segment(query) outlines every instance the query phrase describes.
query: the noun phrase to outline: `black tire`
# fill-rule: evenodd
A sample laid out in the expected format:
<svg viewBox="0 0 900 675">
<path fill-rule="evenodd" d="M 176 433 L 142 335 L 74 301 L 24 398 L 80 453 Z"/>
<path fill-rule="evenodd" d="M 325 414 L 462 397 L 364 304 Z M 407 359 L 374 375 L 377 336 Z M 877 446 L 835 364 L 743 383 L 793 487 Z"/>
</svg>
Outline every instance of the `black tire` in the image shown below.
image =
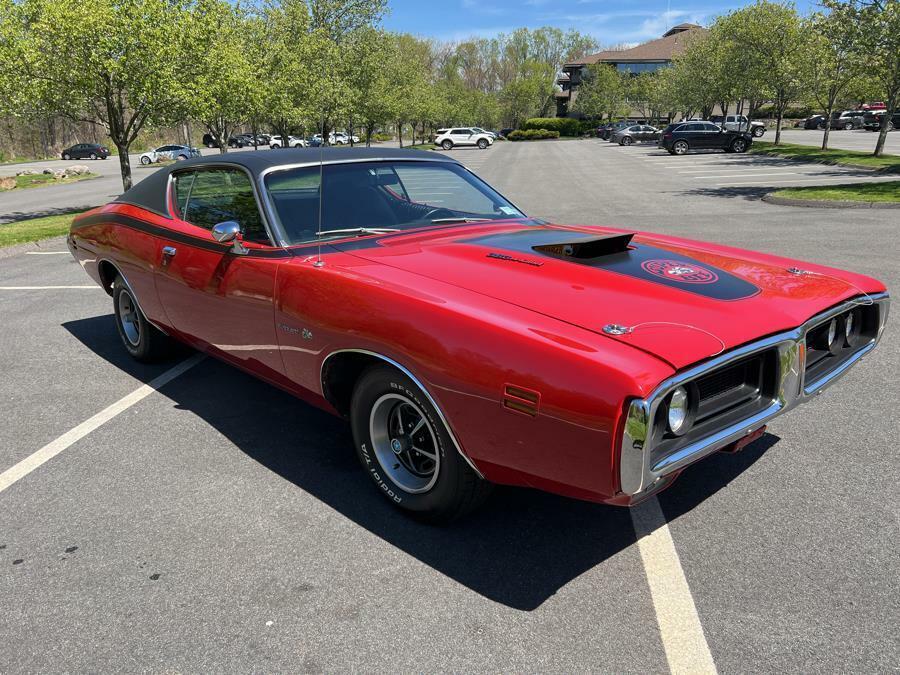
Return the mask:
<svg viewBox="0 0 900 675">
<path fill-rule="evenodd" d="M 851 130 L 855 127 L 854 126 L 852 122 L 848 122 L 843 125 L 843 129 L 846 130 Z"/>
<path fill-rule="evenodd" d="M 478 140 L 477 145 L 478 148 L 483 150 L 487 148 L 488 146 L 488 141 L 483 138 Z"/>
<path fill-rule="evenodd" d="M 742 138 L 736 138 L 730 146 L 731 151 L 737 153 L 741 153 L 746 152 L 748 145 L 747 141 Z"/>
<path fill-rule="evenodd" d="M 173 344 L 171 339 L 147 321 L 137 304 L 130 288 L 126 285 L 121 276 L 117 276 L 113 284 L 113 294 L 114 314 L 117 330 L 123 345 L 128 353 L 137 361 L 149 363 L 165 359 L 171 354 Z M 131 311 L 126 311 L 129 306 Z"/>
<path fill-rule="evenodd" d="M 62 157 L 64 161 L 65 160 L 69 160 L 71 159 L 71 155 L 68 153 L 64 153 Z"/>
<path fill-rule="evenodd" d="M 427 396 L 411 379 L 392 367 L 379 365 L 368 369 L 356 384 L 352 398 L 350 420 L 357 452 L 363 467 L 382 495 L 398 508 L 422 521 L 434 523 L 447 523 L 462 517 L 480 506 L 490 493 L 492 484 L 479 477 L 457 450 L 446 426 Z M 419 435 L 408 437 L 392 431 L 380 440 L 373 438 L 372 429 L 379 429 L 382 414 L 388 414 L 385 428 L 390 429 L 390 416 L 399 409 L 405 409 L 409 425 L 420 429 Z M 416 442 L 433 449 L 436 460 L 419 459 L 434 470 L 429 473 L 415 475 L 406 468 L 403 452 L 409 457 Z M 411 446 L 395 455 L 391 449 L 401 438 Z M 415 480 L 423 483 L 414 491 L 409 490 Z M 394 436 L 387 448 L 384 444 L 389 436 Z M 404 488 L 404 479 L 411 482 Z M 385 467 L 385 458 L 391 466 Z M 398 412 L 397 419 L 403 421 Z"/>
<path fill-rule="evenodd" d="M 96 153 L 91 153 L 89 157 L 90 157 L 91 160 L 96 160 L 97 158 L 97 157 Z"/>
<path fill-rule="evenodd" d="M 756 127 L 753 131 L 753 136 L 758 138 L 764 136 L 765 132 L 766 131 L 764 127 Z"/>
<path fill-rule="evenodd" d="M 676 154 L 674 150 L 674 149 L 669 148 L 671 149 L 667 149 L 667 150 L 670 155 L 674 155 Z"/>
<path fill-rule="evenodd" d="M 145 156 L 141 156 L 140 161 L 141 165 L 147 165 L 151 164 L 151 160 L 149 157 Z"/>
<path fill-rule="evenodd" d="M 441 146 L 445 151 L 448 151 L 452 149 L 453 145 L 452 141 L 448 140 L 450 139 L 444 139 L 446 140 L 442 141 Z"/>
<path fill-rule="evenodd" d="M 634 139 L 630 137 L 626 136 L 627 137 L 623 137 L 620 141 L 620 145 L 632 145 L 634 141 Z"/>
<path fill-rule="evenodd" d="M 683 140 L 678 140 L 673 144 L 672 149 L 672 154 L 683 155 L 689 151 L 690 147 L 687 141 Z"/>
</svg>

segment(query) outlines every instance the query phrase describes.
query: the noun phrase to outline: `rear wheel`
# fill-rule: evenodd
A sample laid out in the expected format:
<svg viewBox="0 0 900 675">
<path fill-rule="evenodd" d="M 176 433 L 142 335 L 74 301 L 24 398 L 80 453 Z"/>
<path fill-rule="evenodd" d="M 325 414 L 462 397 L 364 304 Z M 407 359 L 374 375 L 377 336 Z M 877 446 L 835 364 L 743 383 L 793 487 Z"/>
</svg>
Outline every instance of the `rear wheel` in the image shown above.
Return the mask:
<svg viewBox="0 0 900 675">
<path fill-rule="evenodd" d="M 71 155 L 68 153 L 64 153 L 62 157 L 63 157 L 64 160 L 69 160 L 71 159 Z"/>
<path fill-rule="evenodd" d="M 171 339 L 149 323 L 141 311 L 131 289 L 127 286 L 120 275 L 113 283 L 113 293 L 114 311 L 118 333 L 126 350 L 135 359 L 142 362 L 153 362 L 163 359 L 170 353 L 172 345 Z"/>
<path fill-rule="evenodd" d="M 387 366 L 374 366 L 361 377 L 354 391 L 351 404 L 351 425 L 358 455 L 364 468 L 381 493 L 393 504 L 420 519 L 434 523 L 450 522 L 470 512 L 482 503 L 490 491 L 490 484 L 478 476 L 456 449 L 446 425 L 426 395 L 411 379 L 395 369 Z"/>
<path fill-rule="evenodd" d="M 730 147 L 732 151 L 738 153 L 744 153 L 747 149 L 747 140 L 740 138 L 733 141 Z"/>
<path fill-rule="evenodd" d="M 765 128 L 763 127 L 756 127 L 753 131 L 753 136 L 758 138 L 763 136 L 765 132 Z"/>
<path fill-rule="evenodd" d="M 449 139 L 445 140 L 441 143 L 441 147 L 446 151 L 448 151 L 452 149 L 453 145 L 452 140 L 451 142 Z"/>
<path fill-rule="evenodd" d="M 852 130 L 853 128 L 853 124 L 852 122 L 848 122 L 843 125 L 843 129 L 846 130 Z"/>
<path fill-rule="evenodd" d="M 673 145 L 673 154 L 681 155 L 686 154 L 689 150 L 689 145 L 687 141 L 681 140 L 677 140 Z"/>
<path fill-rule="evenodd" d="M 92 160 L 96 160 L 97 158 L 97 154 L 92 152 L 90 155 L 90 159 Z"/>
<path fill-rule="evenodd" d="M 148 165 L 152 162 L 151 161 L 150 157 L 146 156 L 141 156 L 140 161 L 141 165 Z"/>
</svg>

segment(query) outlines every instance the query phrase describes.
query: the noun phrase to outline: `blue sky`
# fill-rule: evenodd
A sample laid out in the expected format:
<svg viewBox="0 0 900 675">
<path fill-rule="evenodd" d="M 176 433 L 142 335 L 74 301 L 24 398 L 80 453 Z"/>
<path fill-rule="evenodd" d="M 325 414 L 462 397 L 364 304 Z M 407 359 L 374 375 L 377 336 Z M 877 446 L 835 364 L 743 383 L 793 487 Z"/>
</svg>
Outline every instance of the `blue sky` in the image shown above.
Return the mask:
<svg viewBox="0 0 900 675">
<path fill-rule="evenodd" d="M 489 37 L 521 27 L 535 28 L 549 24 L 563 29 L 574 28 L 591 35 L 604 46 L 622 43 L 636 43 L 659 37 L 669 27 L 685 21 L 706 24 L 717 15 L 750 3 L 731 0 L 712 2 L 705 0 L 643 0 L 639 2 L 612 2 L 604 0 L 390 0 L 390 12 L 385 21 L 385 28 L 443 40 L 458 40 L 473 36 Z M 814 0 L 801 0 L 795 3 L 804 14 L 814 6 Z"/>
</svg>

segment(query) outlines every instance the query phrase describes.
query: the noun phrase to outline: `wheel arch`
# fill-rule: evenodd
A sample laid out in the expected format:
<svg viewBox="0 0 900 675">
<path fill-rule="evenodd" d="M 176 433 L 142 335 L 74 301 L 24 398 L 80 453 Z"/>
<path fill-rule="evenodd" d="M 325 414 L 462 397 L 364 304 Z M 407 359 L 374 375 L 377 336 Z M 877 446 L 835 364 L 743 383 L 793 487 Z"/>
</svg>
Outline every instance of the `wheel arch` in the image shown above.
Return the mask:
<svg viewBox="0 0 900 675">
<path fill-rule="evenodd" d="M 382 354 L 364 349 L 341 349 L 329 353 L 323 361 L 320 370 L 320 380 L 323 396 L 342 416 L 347 417 L 350 411 L 350 403 L 356 383 L 365 371 L 373 365 L 389 365 L 409 378 L 424 394 L 444 425 L 457 451 L 464 460 L 481 479 L 485 477 L 463 450 L 452 428 L 439 405 L 423 382 L 406 367 L 395 360 Z"/>
<path fill-rule="evenodd" d="M 98 261 L 98 274 L 100 278 L 102 287 L 111 298 L 113 295 L 113 287 L 116 277 L 121 277 L 123 282 L 141 313 L 147 321 L 149 323 L 165 335 L 169 335 L 169 331 L 165 330 L 157 323 L 149 318 L 142 306 L 139 297 L 118 265 L 114 262 L 107 258 L 103 258 Z"/>
</svg>

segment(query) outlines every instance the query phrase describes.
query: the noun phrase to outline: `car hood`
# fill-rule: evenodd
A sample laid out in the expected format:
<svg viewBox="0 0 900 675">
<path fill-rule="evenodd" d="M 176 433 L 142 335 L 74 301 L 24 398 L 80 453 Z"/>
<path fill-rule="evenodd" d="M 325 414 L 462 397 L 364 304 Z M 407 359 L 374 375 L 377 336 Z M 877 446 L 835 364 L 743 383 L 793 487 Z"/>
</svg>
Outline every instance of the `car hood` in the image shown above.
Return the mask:
<svg viewBox="0 0 900 675">
<path fill-rule="evenodd" d="M 631 345 L 654 355 L 679 369 L 766 335 L 797 327 L 819 312 L 847 298 L 885 290 L 880 282 L 860 275 L 728 247 L 609 228 L 539 224 L 518 221 L 479 226 L 462 226 L 332 244 L 337 248 L 351 254 L 498 299 Z"/>
</svg>

